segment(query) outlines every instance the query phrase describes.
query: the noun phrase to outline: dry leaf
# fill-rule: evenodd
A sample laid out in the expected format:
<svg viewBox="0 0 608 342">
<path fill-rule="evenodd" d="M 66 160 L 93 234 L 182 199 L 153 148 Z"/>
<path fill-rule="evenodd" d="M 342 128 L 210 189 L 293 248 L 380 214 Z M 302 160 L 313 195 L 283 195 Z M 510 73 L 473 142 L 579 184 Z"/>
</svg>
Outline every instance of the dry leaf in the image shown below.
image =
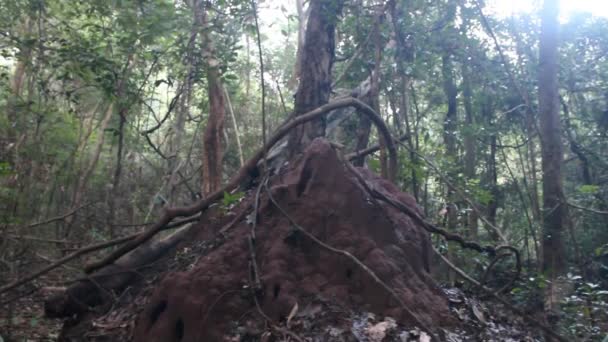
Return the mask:
<svg viewBox="0 0 608 342">
<path fill-rule="evenodd" d="M 297 302 L 296 302 L 293 307 L 289 315 L 288 316 L 286 324 L 288 328 L 290 324 L 290 322 L 295 315 L 297 314 L 299 306 Z"/>
</svg>

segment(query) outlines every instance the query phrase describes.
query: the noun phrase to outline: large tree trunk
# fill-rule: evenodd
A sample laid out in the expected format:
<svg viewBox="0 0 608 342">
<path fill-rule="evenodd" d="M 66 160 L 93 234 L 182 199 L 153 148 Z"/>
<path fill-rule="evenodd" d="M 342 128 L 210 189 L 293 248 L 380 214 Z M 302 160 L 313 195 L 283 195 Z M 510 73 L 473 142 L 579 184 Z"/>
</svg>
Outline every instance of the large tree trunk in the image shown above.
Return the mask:
<svg viewBox="0 0 608 342">
<path fill-rule="evenodd" d="M 195 18 L 200 30 L 201 45 L 203 46 L 205 62 L 207 70 L 207 74 L 209 110 L 209 115 L 203 137 L 203 146 L 202 191 L 203 195 L 211 194 L 221 187 L 222 177 L 222 162 L 223 158 L 222 135 L 224 130 L 225 114 L 225 100 L 222 82 L 220 76 L 219 63 L 215 58 L 215 51 L 209 35 L 207 31 L 208 22 L 207 15 L 203 6 L 203 1 L 195 1 Z"/>
<path fill-rule="evenodd" d="M 552 279 L 564 271 L 565 267 L 564 248 L 562 237 L 562 232 L 567 220 L 567 208 L 563 202 L 564 198 L 561 169 L 563 153 L 558 97 L 558 36 L 558 5 L 556 0 L 545 0 L 543 7 L 540 42 L 539 67 L 539 103 L 542 150 L 543 192 L 543 228 L 542 251 L 543 255 L 542 264 L 543 272 Z"/>
<path fill-rule="evenodd" d="M 300 115 L 327 103 L 329 99 L 331 86 L 331 71 L 334 60 L 335 40 L 335 26 L 343 4 L 343 0 L 328 1 L 324 0 L 311 0 L 309 6 L 309 15 L 304 45 L 301 51 L 301 62 L 300 67 L 301 77 L 295 97 L 295 116 Z M 291 156 L 301 152 L 313 139 L 325 135 L 325 119 L 321 118 L 295 128 L 289 138 L 288 149 Z"/>
</svg>

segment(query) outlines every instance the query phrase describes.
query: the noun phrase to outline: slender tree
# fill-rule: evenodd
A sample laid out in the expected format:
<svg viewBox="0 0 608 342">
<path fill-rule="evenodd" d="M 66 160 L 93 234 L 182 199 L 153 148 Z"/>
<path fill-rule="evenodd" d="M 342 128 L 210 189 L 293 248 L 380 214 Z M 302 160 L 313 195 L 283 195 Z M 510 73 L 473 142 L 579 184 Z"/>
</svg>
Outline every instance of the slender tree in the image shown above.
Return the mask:
<svg viewBox="0 0 608 342">
<path fill-rule="evenodd" d="M 558 0 L 545 0 L 543 4 L 539 56 L 539 103 L 543 182 L 543 219 L 542 254 L 542 270 L 552 280 L 566 269 L 565 251 L 562 233 L 567 222 L 567 207 L 564 200 L 562 177 L 562 169 L 563 149 L 561 137 L 561 128 L 559 112 L 558 81 Z"/>
<path fill-rule="evenodd" d="M 206 69 L 207 85 L 207 92 L 209 104 L 209 114 L 203 137 L 203 146 L 202 191 L 203 195 L 209 194 L 219 189 L 222 179 L 222 165 L 223 157 L 222 136 L 224 129 L 226 106 L 224 88 L 221 79 L 220 68 L 220 63 L 216 56 L 216 52 L 208 30 L 208 15 L 204 1 L 198 0 L 194 5 L 195 19 L 200 30 L 199 36 L 203 52 Z"/>
</svg>

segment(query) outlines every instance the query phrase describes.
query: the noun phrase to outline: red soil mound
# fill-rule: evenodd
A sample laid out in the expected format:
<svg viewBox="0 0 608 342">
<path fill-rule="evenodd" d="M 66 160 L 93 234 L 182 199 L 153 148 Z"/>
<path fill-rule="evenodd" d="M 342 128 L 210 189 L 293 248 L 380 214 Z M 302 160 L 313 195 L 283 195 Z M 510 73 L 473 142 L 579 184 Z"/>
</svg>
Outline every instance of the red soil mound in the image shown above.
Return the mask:
<svg viewBox="0 0 608 342">
<path fill-rule="evenodd" d="M 299 225 L 328 245 L 350 252 L 371 269 L 400 296 L 421 322 L 431 326 L 446 325 L 452 322 L 446 298 L 429 274 L 429 234 L 422 228 L 417 226 L 405 215 L 370 198 L 351 171 L 346 168 L 336 153 L 326 141 L 317 139 L 302 156 L 271 179 L 269 186 L 275 199 Z M 261 308 L 270 318 L 278 320 L 285 319 L 296 302 L 301 305 L 309 299 L 323 297 L 355 307 L 390 316 L 404 323 L 414 324 L 395 299 L 362 269 L 344 256 L 327 250 L 292 227 L 287 219 L 262 191 L 260 198 L 258 225 L 256 231 L 256 257 L 263 289 L 259 301 Z M 251 228 L 250 224 L 242 222 L 233 227 L 224 244 L 198 261 L 190 271 L 169 273 L 155 290 L 148 305 L 138 317 L 134 333 L 134 341 L 219 341 L 224 335 L 229 323 L 256 309 L 252 297 L 242 290 L 249 284 L 249 250 L 247 241 Z M 398 190 L 395 186 L 365 170 L 358 171 L 369 184 L 409 206 L 416 207 L 414 199 Z"/>
</svg>

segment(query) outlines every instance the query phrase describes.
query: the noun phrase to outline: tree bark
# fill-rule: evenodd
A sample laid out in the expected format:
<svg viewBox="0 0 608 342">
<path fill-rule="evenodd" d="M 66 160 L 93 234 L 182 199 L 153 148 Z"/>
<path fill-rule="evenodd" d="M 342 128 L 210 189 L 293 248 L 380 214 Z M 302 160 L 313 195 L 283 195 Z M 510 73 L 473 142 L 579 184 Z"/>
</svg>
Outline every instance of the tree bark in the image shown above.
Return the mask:
<svg viewBox="0 0 608 342">
<path fill-rule="evenodd" d="M 449 39 L 454 33 L 453 22 L 456 12 L 456 5 L 455 4 L 448 4 L 447 24 L 443 34 L 448 38 L 443 43 L 444 45 L 442 53 L 442 67 L 443 88 L 446 98 L 448 107 L 443 123 L 443 137 L 446 150 L 446 158 L 448 162 L 448 175 L 450 179 L 456 179 L 457 171 L 457 141 L 456 137 L 457 129 L 457 88 L 454 79 L 454 72 L 453 67 L 452 54 L 448 45 L 450 43 Z M 453 232 L 457 228 L 458 210 L 456 203 L 455 192 L 451 185 L 447 185 L 446 204 L 446 229 Z M 453 246 L 448 245 L 447 257 L 458 265 Z M 455 273 L 449 270 L 448 275 L 448 281 L 453 284 L 455 280 Z"/>
<path fill-rule="evenodd" d="M 541 28 L 539 58 L 539 102 L 543 184 L 543 208 L 542 269 L 549 278 L 553 279 L 565 271 L 564 244 L 562 238 L 562 233 L 567 222 L 567 208 L 564 201 L 561 166 L 563 157 L 563 149 L 561 137 L 561 126 L 559 113 L 558 88 L 558 0 L 545 0 L 543 6 Z"/>
<path fill-rule="evenodd" d="M 343 0 L 311 0 L 309 6 L 309 15 L 305 37 L 305 41 L 301 51 L 301 63 L 300 67 L 301 77 L 295 97 L 295 103 L 294 114 L 298 116 L 327 103 L 329 99 L 331 87 L 331 71 L 334 60 L 335 40 L 335 29 L 338 15 L 342 12 Z M 316 138 L 324 135 L 326 123 L 323 117 L 295 128 L 289 138 L 288 149 L 290 157 L 303 151 L 306 146 Z"/>
<path fill-rule="evenodd" d="M 473 129 L 474 121 L 472 98 L 472 93 L 470 81 L 470 71 L 466 63 L 463 63 L 462 68 L 463 96 L 463 100 L 465 112 L 464 143 L 464 174 L 468 181 L 474 180 L 476 176 L 475 168 L 476 162 L 476 152 L 475 137 Z M 467 215 L 467 224 L 469 237 L 476 241 L 478 231 L 478 219 L 477 214 L 474 210 L 470 210 Z"/>
<path fill-rule="evenodd" d="M 199 28 L 199 33 L 206 66 L 208 87 L 207 91 L 209 104 L 209 115 L 203 137 L 203 143 L 202 192 L 203 195 L 211 194 L 221 187 L 222 180 L 222 162 L 223 158 L 222 135 L 224 130 L 225 114 L 225 99 L 219 67 L 219 62 L 215 57 L 215 50 L 207 30 L 208 22 L 207 14 L 202 1 L 195 1 L 195 19 Z"/>
</svg>

